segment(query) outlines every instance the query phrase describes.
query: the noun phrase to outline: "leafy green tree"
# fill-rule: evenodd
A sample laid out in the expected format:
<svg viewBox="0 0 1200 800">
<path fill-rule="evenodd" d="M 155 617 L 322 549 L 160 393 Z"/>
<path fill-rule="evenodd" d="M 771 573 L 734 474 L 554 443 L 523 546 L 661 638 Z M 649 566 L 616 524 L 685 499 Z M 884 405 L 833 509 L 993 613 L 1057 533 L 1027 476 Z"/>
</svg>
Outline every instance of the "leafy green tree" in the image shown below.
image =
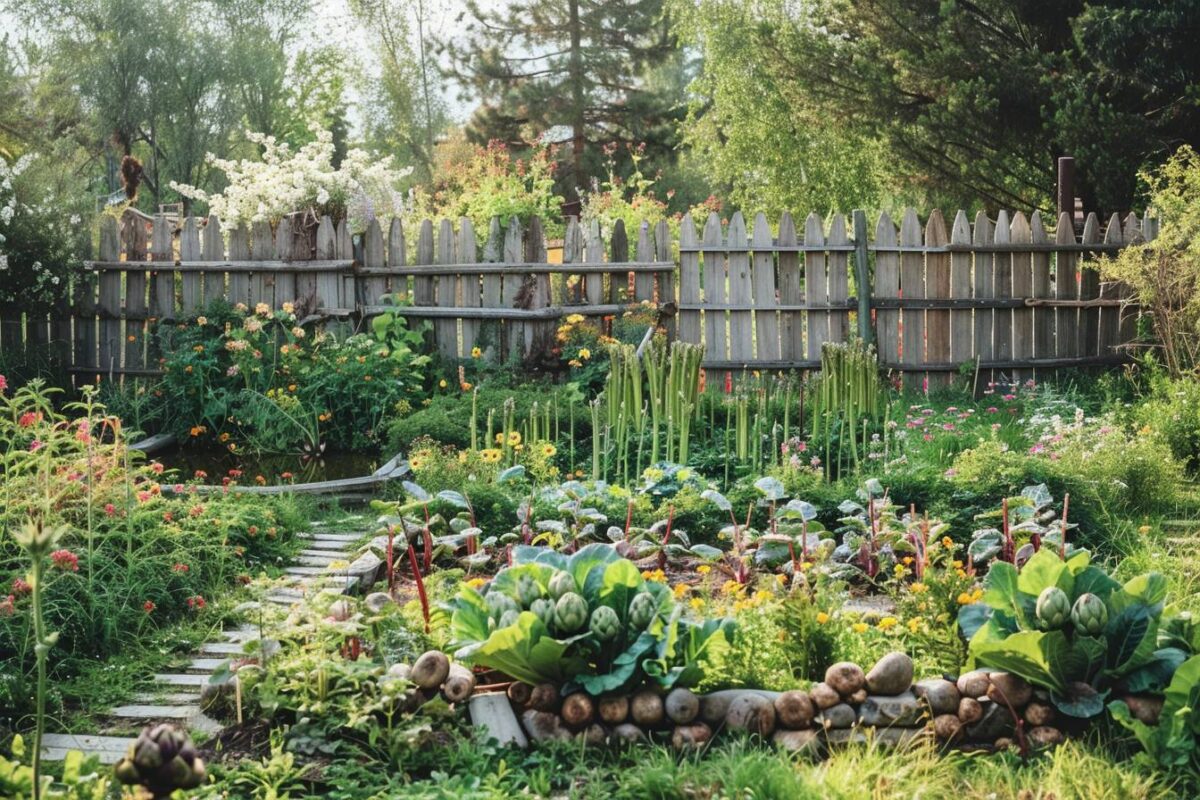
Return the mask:
<svg viewBox="0 0 1200 800">
<path fill-rule="evenodd" d="M 481 101 L 468 126 L 468 134 L 479 144 L 495 138 L 515 146 L 531 140 L 569 142 L 570 162 L 561 173 L 567 187 L 587 188 L 589 177 L 604 175 L 600 145 L 646 143 L 649 159 L 669 161 L 676 142 L 675 123 L 683 115 L 678 68 L 682 63 L 662 0 L 521 0 L 500 6 L 468 0 L 462 37 L 444 45 L 450 61 L 449 73 Z"/>
</svg>

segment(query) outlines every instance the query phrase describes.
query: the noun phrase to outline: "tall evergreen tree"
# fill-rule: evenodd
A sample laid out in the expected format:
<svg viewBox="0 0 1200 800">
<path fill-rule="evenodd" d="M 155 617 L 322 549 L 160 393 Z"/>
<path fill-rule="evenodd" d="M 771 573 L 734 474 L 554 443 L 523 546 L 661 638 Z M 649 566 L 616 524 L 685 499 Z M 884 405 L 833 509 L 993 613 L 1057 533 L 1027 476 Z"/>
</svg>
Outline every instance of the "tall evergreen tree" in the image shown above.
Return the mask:
<svg viewBox="0 0 1200 800">
<path fill-rule="evenodd" d="M 462 35 L 443 44 L 448 56 L 449 72 L 480 104 L 467 127 L 469 137 L 481 143 L 494 138 L 515 144 L 533 138 L 570 143 L 568 158 L 564 189 L 583 189 L 602 167 L 602 146 L 644 144 L 651 164 L 669 158 L 676 142 L 675 122 L 683 116 L 682 81 L 662 80 L 662 73 L 678 72 L 682 62 L 662 0 L 518 0 L 500 8 L 471 0 L 459 20 L 465 22 Z"/>
</svg>

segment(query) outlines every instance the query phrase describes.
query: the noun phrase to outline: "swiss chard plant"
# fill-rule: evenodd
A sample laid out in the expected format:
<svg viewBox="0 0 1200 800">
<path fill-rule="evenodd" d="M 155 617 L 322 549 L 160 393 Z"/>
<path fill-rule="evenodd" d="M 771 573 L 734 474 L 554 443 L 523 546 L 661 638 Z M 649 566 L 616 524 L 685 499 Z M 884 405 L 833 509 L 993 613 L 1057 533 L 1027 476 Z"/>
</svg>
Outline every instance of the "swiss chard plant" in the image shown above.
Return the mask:
<svg viewBox="0 0 1200 800">
<path fill-rule="evenodd" d="M 1167 580 L 1155 572 L 1142 575 L 1120 584 L 1092 563 L 1087 551 L 1078 551 L 1064 560 L 1053 550 L 1045 548 L 1035 553 L 1021 569 L 999 559 L 993 562 L 986 576 L 982 601 L 962 607 L 957 622 L 969 642 L 969 659 L 974 665 L 1009 671 L 1050 692 L 1052 701 L 1064 715 L 1086 719 L 1100 714 L 1113 692 L 1160 692 L 1188 655 L 1185 644 L 1168 635 L 1172 627 L 1163 619 Z"/>
<path fill-rule="evenodd" d="M 513 565 L 501 571 L 480 591 L 465 585 L 454 602 L 451 627 L 458 660 L 500 671 L 515 679 L 533 684 L 548 682 L 580 688 L 595 696 L 651 681 L 663 687 L 696 685 L 703 676 L 704 659 L 711 649 L 727 646 L 732 636 L 732 620 L 721 619 L 696 622 L 686 619 L 667 585 L 646 580 L 635 565 L 610 545 L 598 543 L 585 546 L 569 556 L 546 548 L 518 546 L 513 551 Z"/>
<path fill-rule="evenodd" d="M 1058 551 L 1061 556 L 1069 557 L 1078 550 L 1070 542 L 1069 532 L 1077 526 L 1067 521 L 1067 502 L 1065 497 L 1061 517 L 1054 507 L 1053 499 L 1045 483 L 1026 487 L 1019 494 L 1004 500 L 1001 508 L 976 516 L 979 520 L 994 523 L 974 531 L 967 552 L 976 566 L 982 566 L 995 559 L 1022 565 L 1044 545 Z"/>
</svg>

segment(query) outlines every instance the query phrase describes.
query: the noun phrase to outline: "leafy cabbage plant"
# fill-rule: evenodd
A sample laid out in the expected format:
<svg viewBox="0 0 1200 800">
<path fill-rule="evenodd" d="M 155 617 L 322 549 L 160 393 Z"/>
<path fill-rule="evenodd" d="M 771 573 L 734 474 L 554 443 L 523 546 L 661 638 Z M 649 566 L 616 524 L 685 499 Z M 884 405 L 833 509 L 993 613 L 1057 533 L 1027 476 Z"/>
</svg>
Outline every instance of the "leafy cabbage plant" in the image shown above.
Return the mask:
<svg viewBox="0 0 1200 800">
<path fill-rule="evenodd" d="M 454 602 L 451 626 L 457 660 L 493 669 L 530 684 L 549 682 L 597 695 L 651 682 L 666 688 L 699 684 L 707 656 L 730 645 L 734 622 L 727 618 L 696 621 L 683 618 L 683 609 L 665 584 L 645 580 L 633 562 L 621 557 L 614 546 L 595 542 L 568 556 L 544 547 L 515 546 L 512 565 L 500 571 L 481 591 L 464 584 Z M 608 626 L 595 625 L 599 608 L 612 609 L 619 622 L 615 636 Z M 581 623 L 574 615 L 575 594 L 584 599 L 591 623 Z M 600 617 L 611 620 L 611 615 L 602 611 Z"/>
<path fill-rule="evenodd" d="M 1192 656 L 1176 670 L 1165 692 L 1164 703 L 1157 725 L 1152 726 L 1134 718 L 1125 702 L 1115 701 L 1108 705 L 1114 719 L 1132 732 L 1154 763 L 1162 767 L 1200 769 L 1200 749 L 1197 745 L 1200 734 L 1200 656 Z"/>
<path fill-rule="evenodd" d="M 1091 562 L 1087 551 L 1078 551 L 1064 561 L 1051 549 L 1041 549 L 1020 570 L 1006 561 L 993 561 L 985 580 L 983 601 L 960 608 L 958 620 L 961 631 L 969 640 L 969 665 L 1008 671 L 1050 691 L 1055 706 L 1065 715 L 1088 719 L 1101 713 L 1110 694 L 1161 691 L 1189 654 L 1186 644 L 1169 635 L 1163 616 L 1167 584 L 1163 576 L 1151 572 L 1120 584 Z M 1037 615 L 1037 598 L 1051 586 L 1062 591 L 1074 606 L 1082 595 L 1092 595 L 1104 604 L 1107 620 L 1097 635 L 1090 635 L 1070 620 L 1053 629 Z"/>
</svg>

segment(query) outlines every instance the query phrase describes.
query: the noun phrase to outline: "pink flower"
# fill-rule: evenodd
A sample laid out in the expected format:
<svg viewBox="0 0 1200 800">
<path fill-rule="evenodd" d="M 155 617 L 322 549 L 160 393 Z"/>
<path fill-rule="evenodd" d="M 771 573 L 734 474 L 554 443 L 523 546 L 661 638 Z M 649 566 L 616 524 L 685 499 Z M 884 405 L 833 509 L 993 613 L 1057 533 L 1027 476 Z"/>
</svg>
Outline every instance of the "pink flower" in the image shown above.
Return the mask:
<svg viewBox="0 0 1200 800">
<path fill-rule="evenodd" d="M 1008 401 L 1012 401 L 1016 399 L 1016 394 L 1006 394 L 1002 396 L 1002 400 Z"/>
<path fill-rule="evenodd" d="M 177 563 L 172 566 L 172 571 L 178 573 L 185 573 L 189 571 L 189 565 L 182 563 Z"/>
<path fill-rule="evenodd" d="M 0 601 L 0 617 L 11 616 L 15 613 L 15 596 L 10 593 L 7 597 Z M 0 376 L 0 381 L 3 381 L 3 376 Z"/>
<path fill-rule="evenodd" d="M 151 493 L 147 491 L 139 491 L 136 496 L 139 502 L 143 503 L 149 501 L 151 497 Z"/>
<path fill-rule="evenodd" d="M 164 466 L 162 463 L 155 461 L 150 464 L 151 470 L 156 474 L 161 475 L 164 470 Z"/>
<path fill-rule="evenodd" d="M 33 412 L 25 412 L 18 418 L 18 424 L 22 427 L 30 427 L 40 420 L 41 414 Z"/>
<path fill-rule="evenodd" d="M 954 423 L 948 423 L 943 423 L 942 428 L 947 431 L 954 431 L 955 427 Z"/>
<path fill-rule="evenodd" d="M 931 434 L 927 433 L 926 432 L 923 436 L 923 440 L 929 442 L 927 441 L 932 441 L 933 437 Z"/>
<path fill-rule="evenodd" d="M 60 549 L 51 553 L 51 561 L 53 566 L 64 571 L 78 572 L 79 568 L 78 563 L 78 556 L 70 551 L 65 549 Z"/>
<path fill-rule="evenodd" d="M 12 587 L 12 593 L 16 596 L 22 596 L 28 594 L 32 591 L 31 585 L 21 577 L 18 577 L 13 580 Z"/>
<path fill-rule="evenodd" d="M 0 373 L 0 395 L 6 392 L 8 388 L 8 383 L 6 377 Z"/>
<path fill-rule="evenodd" d="M 30 443 L 29 448 L 28 448 L 30 452 L 36 452 L 42 448 L 43 444 L 40 440 L 36 439 Z"/>
<path fill-rule="evenodd" d="M 111 503 L 107 503 L 104 508 L 106 515 L 111 516 L 115 515 L 115 506 Z"/>
<path fill-rule="evenodd" d="M 986 409 L 988 413 L 998 413 L 998 408 L 993 406 L 991 406 Z"/>
<path fill-rule="evenodd" d="M 1040 454 L 1045 451 L 1045 446 L 1040 442 L 1033 445 L 1029 450 L 1030 454 Z"/>
<path fill-rule="evenodd" d="M 954 477 L 957 473 L 956 469 L 951 468 L 944 471 L 944 477 L 949 478 Z"/>
</svg>

